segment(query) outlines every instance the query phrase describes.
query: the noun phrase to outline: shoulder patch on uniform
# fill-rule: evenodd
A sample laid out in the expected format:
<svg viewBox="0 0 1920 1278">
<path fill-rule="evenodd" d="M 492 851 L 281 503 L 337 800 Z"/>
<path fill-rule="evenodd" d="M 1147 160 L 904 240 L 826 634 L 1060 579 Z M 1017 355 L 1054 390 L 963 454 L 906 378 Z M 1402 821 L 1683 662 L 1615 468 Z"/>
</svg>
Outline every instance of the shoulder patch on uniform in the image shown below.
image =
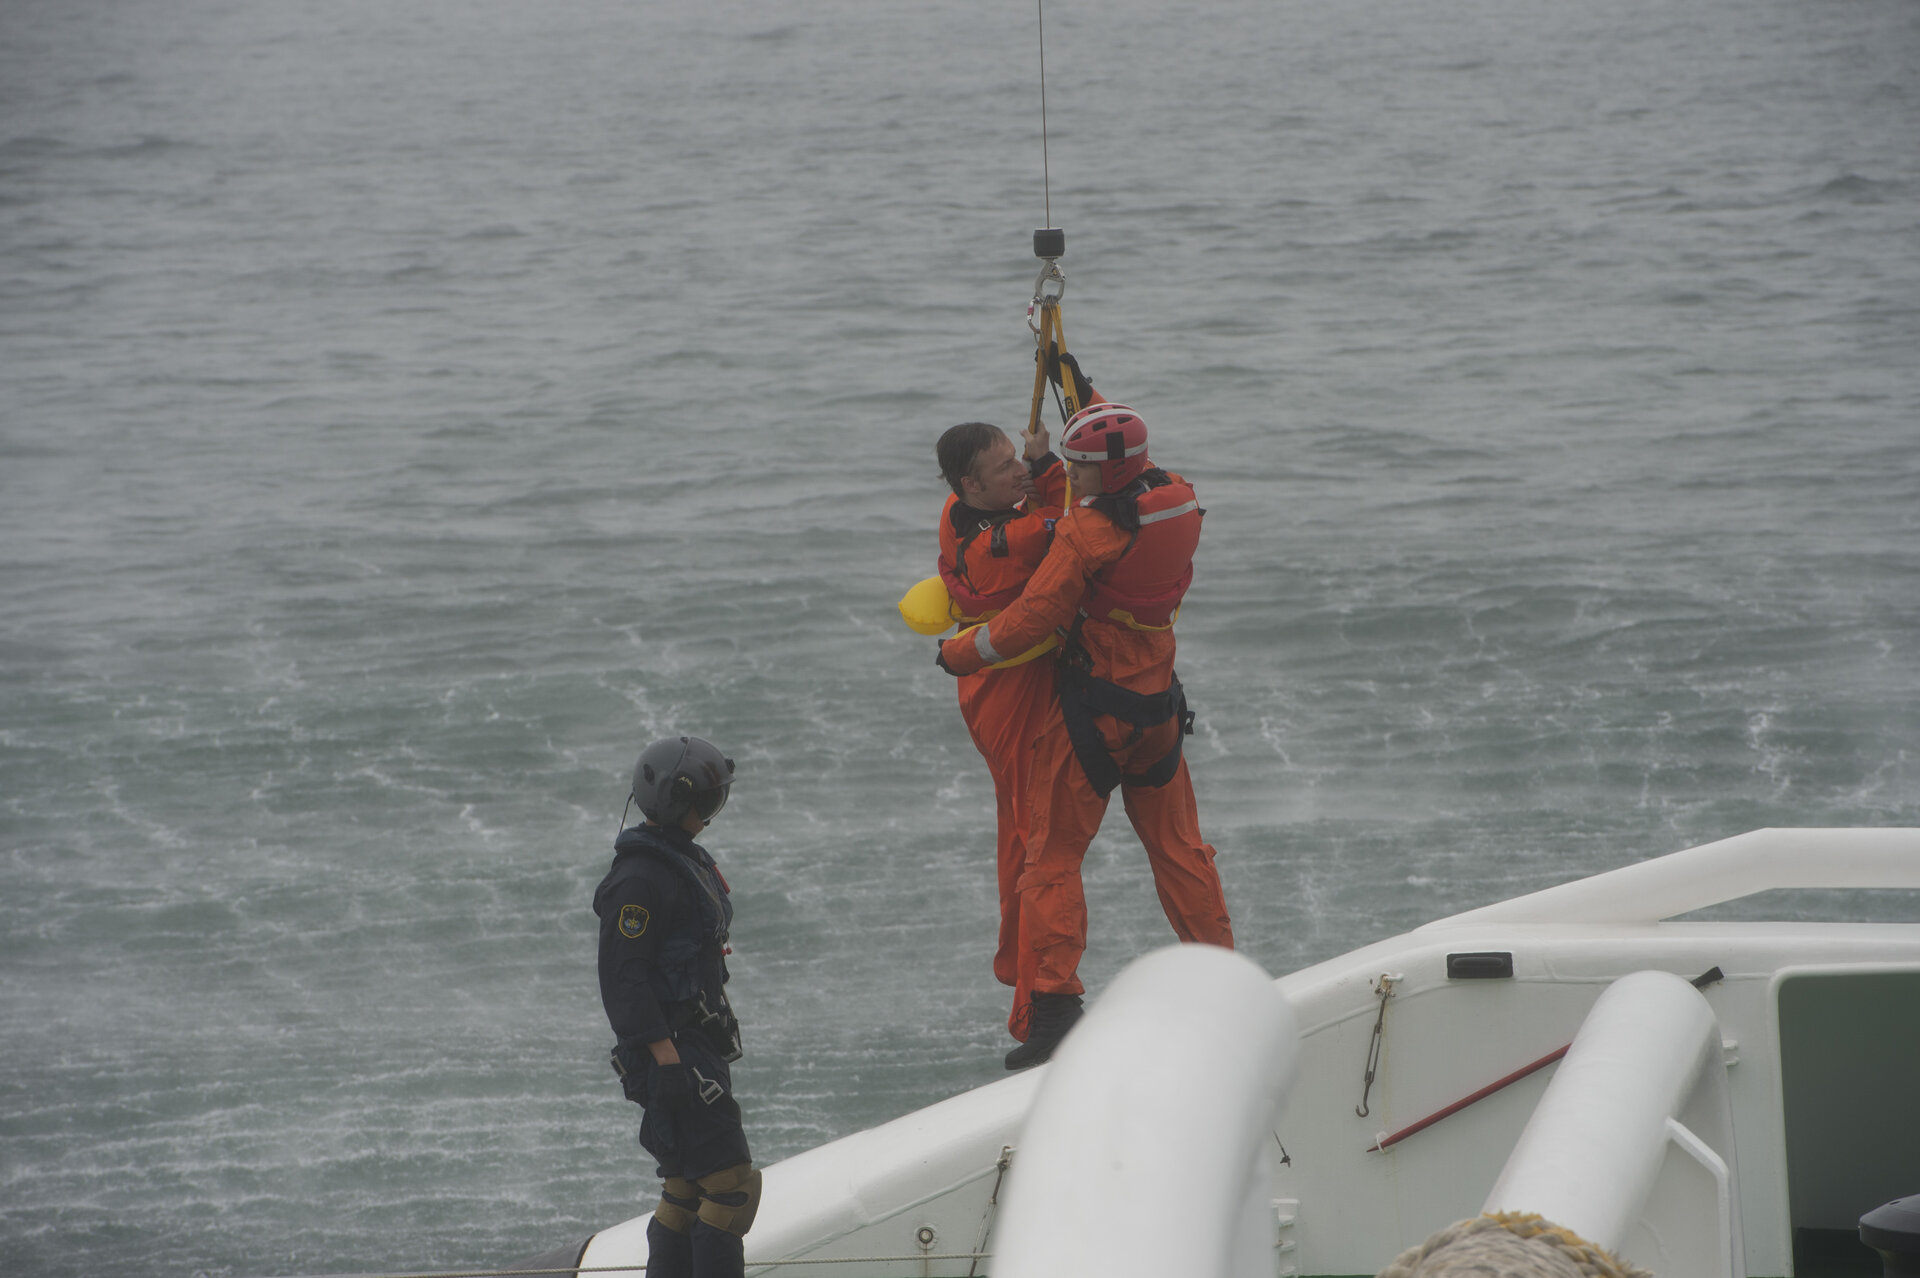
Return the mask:
<svg viewBox="0 0 1920 1278">
<path fill-rule="evenodd" d="M 629 939 L 636 939 L 644 934 L 650 921 L 650 912 L 638 904 L 627 904 L 622 907 L 619 917 L 618 926 L 620 933 Z"/>
</svg>

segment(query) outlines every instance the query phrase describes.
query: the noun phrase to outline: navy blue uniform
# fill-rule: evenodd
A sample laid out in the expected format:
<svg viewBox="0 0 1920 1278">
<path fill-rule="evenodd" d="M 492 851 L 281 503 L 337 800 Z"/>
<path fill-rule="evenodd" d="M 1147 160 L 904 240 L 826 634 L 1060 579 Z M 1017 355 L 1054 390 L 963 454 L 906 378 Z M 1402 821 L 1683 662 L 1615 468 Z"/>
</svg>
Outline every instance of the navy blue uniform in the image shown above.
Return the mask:
<svg viewBox="0 0 1920 1278">
<path fill-rule="evenodd" d="M 627 1097 L 645 1107 L 639 1142 L 659 1163 L 659 1175 L 691 1181 L 751 1160 L 727 1064 L 739 1055 L 738 1028 L 725 995 L 725 952 L 733 912 L 727 886 L 709 854 L 682 829 L 646 824 L 620 832 L 611 869 L 594 894 L 594 909 L 600 921 L 598 970 L 603 1003 L 617 1040 L 614 1055 Z M 646 1044 L 671 1038 L 686 1069 L 657 1065 Z"/>
</svg>

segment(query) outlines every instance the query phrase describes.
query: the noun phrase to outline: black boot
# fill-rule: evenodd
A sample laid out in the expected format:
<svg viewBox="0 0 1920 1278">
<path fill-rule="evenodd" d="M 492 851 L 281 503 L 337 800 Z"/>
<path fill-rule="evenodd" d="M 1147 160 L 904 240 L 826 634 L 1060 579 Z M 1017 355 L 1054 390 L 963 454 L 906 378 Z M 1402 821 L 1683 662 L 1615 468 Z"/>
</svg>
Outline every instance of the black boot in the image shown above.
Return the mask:
<svg viewBox="0 0 1920 1278">
<path fill-rule="evenodd" d="M 1005 1067 L 1009 1070 L 1021 1070 L 1048 1061 L 1059 1044 L 1083 1013 L 1081 995 L 1034 993 L 1031 1002 L 1031 1015 L 1027 1039 L 1005 1056 Z"/>
<path fill-rule="evenodd" d="M 743 1242 L 741 1237 L 715 1228 L 704 1221 L 698 1221 L 694 1228 L 691 1241 L 692 1273 L 697 1278 L 739 1278 L 744 1273 Z"/>
<path fill-rule="evenodd" d="M 649 1221 L 647 1229 L 649 1252 L 646 1273 L 654 1278 L 689 1278 L 695 1272 L 691 1237 L 668 1228 L 657 1217 Z"/>
</svg>

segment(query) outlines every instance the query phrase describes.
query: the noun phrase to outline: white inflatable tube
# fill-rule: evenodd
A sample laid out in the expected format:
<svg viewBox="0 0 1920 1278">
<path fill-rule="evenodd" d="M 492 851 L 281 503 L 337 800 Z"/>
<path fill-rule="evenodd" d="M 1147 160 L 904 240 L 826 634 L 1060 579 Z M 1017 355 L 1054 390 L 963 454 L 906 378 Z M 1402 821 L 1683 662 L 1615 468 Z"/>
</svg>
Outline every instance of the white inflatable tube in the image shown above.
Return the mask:
<svg viewBox="0 0 1920 1278">
<path fill-rule="evenodd" d="M 1122 972 L 1056 1052 L 1019 1140 L 993 1251 L 994 1278 L 1131 1278 L 1272 1276 L 1276 1230 L 1270 1190 L 1275 1115 L 1297 1068 L 1298 1036 L 1291 1008 L 1268 975 L 1240 954 L 1207 945 L 1182 945 L 1147 955 Z"/>
</svg>

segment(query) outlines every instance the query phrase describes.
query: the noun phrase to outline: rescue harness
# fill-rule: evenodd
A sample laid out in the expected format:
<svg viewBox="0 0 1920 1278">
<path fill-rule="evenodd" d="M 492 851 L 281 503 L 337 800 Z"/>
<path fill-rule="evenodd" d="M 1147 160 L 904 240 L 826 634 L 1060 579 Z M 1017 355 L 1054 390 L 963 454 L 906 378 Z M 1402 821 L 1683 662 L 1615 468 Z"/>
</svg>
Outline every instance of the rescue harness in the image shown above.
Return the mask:
<svg viewBox="0 0 1920 1278">
<path fill-rule="evenodd" d="M 1117 786 L 1156 788 L 1172 780 L 1181 762 L 1184 736 L 1193 734 L 1194 712 L 1189 709 L 1177 673 L 1171 676 L 1169 689 L 1157 694 L 1140 694 L 1090 674 L 1082 665 L 1068 658 L 1057 663 L 1056 687 L 1069 740 L 1093 790 L 1104 799 Z M 1181 727 L 1167 753 L 1142 772 L 1123 773 L 1109 751 L 1094 719 L 1106 714 L 1131 726 L 1130 742 L 1139 740 L 1148 729 L 1177 718 Z"/>
<path fill-rule="evenodd" d="M 1192 577 L 1192 558 L 1203 513 L 1190 487 L 1157 468 L 1151 468 L 1122 493 L 1089 499 L 1088 504 L 1130 535 L 1121 556 L 1094 578 L 1063 641 L 1055 683 L 1069 740 L 1091 786 L 1104 799 L 1117 786 L 1156 788 L 1172 780 L 1181 762 L 1184 737 L 1193 733 L 1194 717 L 1175 672 L 1165 692 L 1141 694 L 1091 674 L 1091 657 L 1082 640 L 1082 630 L 1091 619 L 1139 630 L 1170 630 Z M 1127 746 L 1141 739 L 1147 730 L 1176 719 L 1180 726 L 1167 753 L 1141 772 L 1123 773 L 1109 751 L 1095 720 L 1105 714 L 1130 727 Z"/>
</svg>

